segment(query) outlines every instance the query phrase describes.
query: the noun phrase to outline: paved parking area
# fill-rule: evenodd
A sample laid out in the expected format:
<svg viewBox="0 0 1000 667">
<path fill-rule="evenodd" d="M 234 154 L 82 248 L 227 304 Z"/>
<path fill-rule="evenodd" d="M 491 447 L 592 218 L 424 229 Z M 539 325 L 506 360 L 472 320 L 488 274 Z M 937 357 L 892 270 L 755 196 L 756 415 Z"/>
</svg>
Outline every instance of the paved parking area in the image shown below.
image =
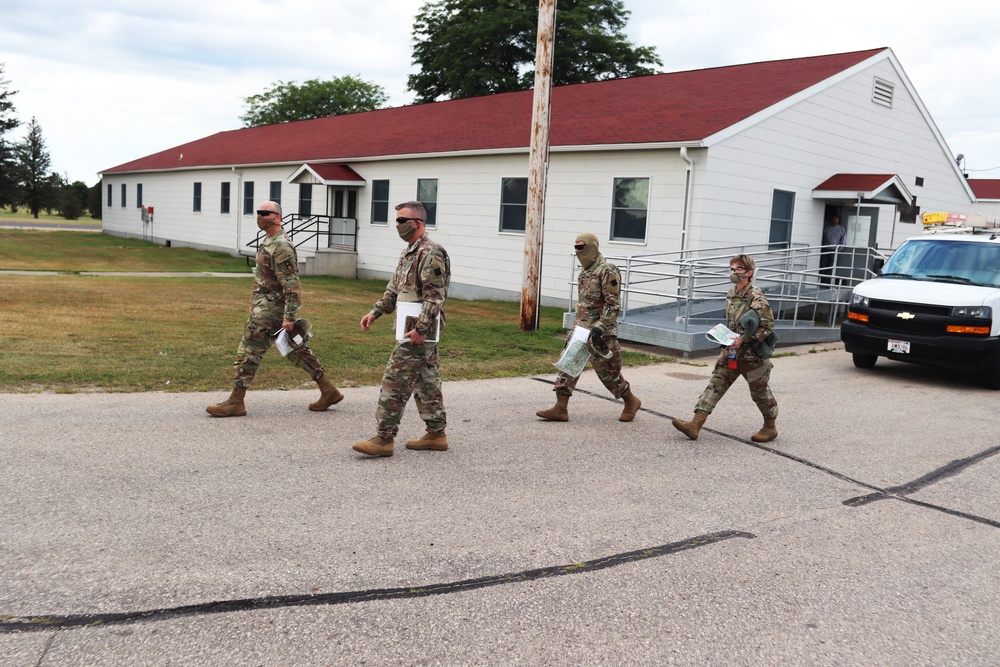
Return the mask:
<svg viewBox="0 0 1000 667">
<path fill-rule="evenodd" d="M 376 387 L 347 389 L 345 401 L 324 414 L 306 410 L 314 391 L 250 391 L 246 418 L 210 419 L 203 409 L 226 394 L 3 394 L 0 481 L 0 664 L 16 667 L 127 665 L 997 665 L 1000 619 L 1000 438 L 996 426 L 999 394 L 928 369 L 883 361 L 871 371 L 856 370 L 838 344 L 776 359 L 771 381 L 780 405 L 779 439 L 762 447 L 748 440 L 761 423 L 744 385 L 736 384 L 693 443 L 669 426 L 670 417 L 687 418 L 710 373 L 709 358 L 626 371 L 644 407 L 633 423 L 617 422 L 619 410 L 588 369 L 570 403 L 569 423 L 542 423 L 533 412 L 552 403 L 551 376 L 445 383 L 451 450 L 443 452 L 398 451 L 391 459 L 368 459 L 351 451 L 350 444 L 373 434 Z M 399 439 L 419 437 L 423 426 L 410 403 Z"/>
</svg>

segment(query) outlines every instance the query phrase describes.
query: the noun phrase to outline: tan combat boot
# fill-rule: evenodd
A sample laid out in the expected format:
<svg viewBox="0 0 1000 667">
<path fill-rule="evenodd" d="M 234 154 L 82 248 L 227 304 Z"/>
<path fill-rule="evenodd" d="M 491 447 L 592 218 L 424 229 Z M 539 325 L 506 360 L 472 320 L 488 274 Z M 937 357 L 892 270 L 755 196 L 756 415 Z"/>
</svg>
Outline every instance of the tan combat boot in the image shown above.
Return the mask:
<svg viewBox="0 0 1000 667">
<path fill-rule="evenodd" d="M 683 433 L 689 438 L 693 440 L 697 439 L 701 429 L 707 418 L 708 413 L 700 411 L 695 411 L 691 421 L 687 422 L 677 419 L 673 419 L 671 423 L 675 428 Z"/>
<path fill-rule="evenodd" d="M 561 394 L 557 394 L 556 405 L 547 410 L 541 410 L 536 412 L 537 416 L 547 420 L 556 421 L 568 421 L 568 412 L 567 408 L 568 404 L 569 396 Z"/>
<path fill-rule="evenodd" d="M 376 456 L 389 457 L 393 455 L 394 440 L 376 436 L 366 441 L 360 441 L 356 442 L 352 445 L 352 449 L 361 453 L 371 456 Z"/>
<path fill-rule="evenodd" d="M 641 406 L 641 401 L 629 389 L 622 397 L 624 401 L 624 408 L 618 420 L 624 422 L 629 422 L 633 420 Z"/>
<path fill-rule="evenodd" d="M 211 415 L 217 417 L 246 416 L 246 410 L 244 402 L 246 391 L 246 387 L 234 387 L 232 393 L 225 401 L 213 405 L 207 406 L 206 411 Z"/>
<path fill-rule="evenodd" d="M 327 376 L 325 375 L 316 380 L 318 386 L 321 391 L 321 395 L 319 399 L 308 406 L 310 411 L 325 411 L 330 406 L 339 403 L 344 397 L 342 393 L 335 387 Z"/>
<path fill-rule="evenodd" d="M 448 440 L 445 432 L 436 433 L 428 430 L 421 438 L 407 441 L 405 445 L 407 449 L 416 450 L 423 450 L 446 451 L 448 448 Z"/>
<path fill-rule="evenodd" d="M 774 440 L 778 435 L 775 424 L 776 420 L 765 418 L 764 420 L 764 424 L 758 432 L 751 436 L 751 440 L 759 443 L 768 442 Z"/>
</svg>

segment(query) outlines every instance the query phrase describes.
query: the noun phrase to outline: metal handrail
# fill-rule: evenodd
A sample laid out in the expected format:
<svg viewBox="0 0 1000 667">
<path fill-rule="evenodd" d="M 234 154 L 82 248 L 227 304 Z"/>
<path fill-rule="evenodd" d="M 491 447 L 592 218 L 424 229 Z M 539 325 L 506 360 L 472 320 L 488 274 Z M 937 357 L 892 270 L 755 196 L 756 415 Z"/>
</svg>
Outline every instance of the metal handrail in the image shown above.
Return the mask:
<svg viewBox="0 0 1000 667">
<path fill-rule="evenodd" d="M 353 251 L 357 250 L 357 241 L 358 223 L 356 218 L 337 217 L 326 215 L 303 215 L 295 213 L 285 215 L 282 219 L 282 225 L 286 234 L 294 247 L 300 248 L 311 241 L 315 241 L 315 252 L 321 249 L 321 239 L 327 239 L 323 247 L 345 249 Z M 260 243 L 265 236 L 263 231 L 258 231 L 254 239 L 244 246 L 253 250 L 249 256 L 255 255 Z"/>
<path fill-rule="evenodd" d="M 791 327 L 796 327 L 801 315 L 814 311 L 808 326 L 814 326 L 818 306 L 829 306 L 827 326 L 834 327 L 837 314 L 848 304 L 853 287 L 860 282 L 874 276 L 873 259 L 885 260 L 887 256 L 875 249 L 866 247 L 792 245 L 787 248 L 775 249 L 772 244 L 743 244 L 696 251 L 681 251 L 623 256 L 607 255 L 607 259 L 618 266 L 622 273 L 622 309 L 618 320 L 627 322 L 629 295 L 659 298 L 661 303 L 643 307 L 652 308 L 678 303 L 684 332 L 697 317 L 691 314 L 695 305 L 709 306 L 714 302 L 723 303 L 731 285 L 728 279 L 729 260 L 735 254 L 748 254 L 754 257 L 757 269 L 754 282 L 765 291 L 775 313 L 791 312 Z M 572 254 L 569 288 L 569 311 L 575 311 L 576 260 Z M 666 283 L 665 288 L 655 289 L 657 282 Z M 827 257 L 831 265 L 824 266 Z"/>
</svg>

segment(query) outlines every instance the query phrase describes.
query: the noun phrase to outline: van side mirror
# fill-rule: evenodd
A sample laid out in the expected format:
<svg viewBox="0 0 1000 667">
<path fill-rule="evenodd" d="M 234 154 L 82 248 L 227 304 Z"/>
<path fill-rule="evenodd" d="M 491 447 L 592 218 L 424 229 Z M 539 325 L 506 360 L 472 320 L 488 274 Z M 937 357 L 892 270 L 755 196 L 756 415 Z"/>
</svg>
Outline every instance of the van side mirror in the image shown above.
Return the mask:
<svg viewBox="0 0 1000 667">
<path fill-rule="evenodd" d="M 874 258 L 872 264 L 872 270 L 876 275 L 881 274 L 882 269 L 885 263 L 885 260 L 881 258 Z"/>
</svg>

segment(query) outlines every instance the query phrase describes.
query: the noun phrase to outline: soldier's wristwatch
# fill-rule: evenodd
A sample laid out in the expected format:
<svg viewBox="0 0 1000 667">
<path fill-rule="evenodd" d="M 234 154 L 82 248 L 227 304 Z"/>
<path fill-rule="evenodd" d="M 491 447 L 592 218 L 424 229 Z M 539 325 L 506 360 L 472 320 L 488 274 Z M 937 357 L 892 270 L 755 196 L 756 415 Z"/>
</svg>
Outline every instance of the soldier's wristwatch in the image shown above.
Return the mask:
<svg viewBox="0 0 1000 667">
<path fill-rule="evenodd" d="M 427 333 L 426 329 L 420 327 L 416 327 L 415 330 L 420 336 L 426 337 Z"/>
</svg>

